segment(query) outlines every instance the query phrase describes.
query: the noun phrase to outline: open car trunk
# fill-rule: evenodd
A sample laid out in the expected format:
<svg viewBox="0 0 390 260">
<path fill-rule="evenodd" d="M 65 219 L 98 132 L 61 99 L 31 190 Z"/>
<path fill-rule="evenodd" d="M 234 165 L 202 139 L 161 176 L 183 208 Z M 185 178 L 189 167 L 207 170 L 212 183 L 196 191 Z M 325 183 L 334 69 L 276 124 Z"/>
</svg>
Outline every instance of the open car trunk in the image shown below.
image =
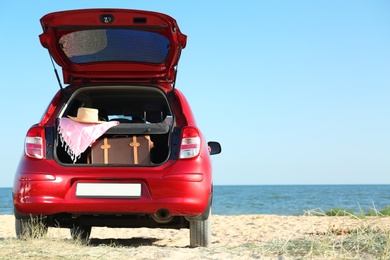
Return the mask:
<svg viewBox="0 0 390 260">
<path fill-rule="evenodd" d="M 158 88 L 153 86 L 128 86 L 124 85 L 114 86 L 100 86 L 84 86 L 73 92 L 66 105 L 60 113 L 57 124 L 57 139 L 55 152 L 57 160 L 61 163 L 68 164 L 89 164 L 95 166 L 115 165 L 132 166 L 150 166 L 162 164 L 169 158 L 169 144 L 170 136 L 173 126 L 173 116 L 165 92 Z M 115 121 L 120 123 L 112 127 L 98 137 L 96 141 L 79 156 L 74 159 L 69 152 L 69 148 L 62 138 L 60 134 L 58 125 L 63 118 L 73 117 L 77 117 L 77 112 L 80 107 L 94 108 L 99 110 L 99 120 L 108 122 Z"/>
</svg>

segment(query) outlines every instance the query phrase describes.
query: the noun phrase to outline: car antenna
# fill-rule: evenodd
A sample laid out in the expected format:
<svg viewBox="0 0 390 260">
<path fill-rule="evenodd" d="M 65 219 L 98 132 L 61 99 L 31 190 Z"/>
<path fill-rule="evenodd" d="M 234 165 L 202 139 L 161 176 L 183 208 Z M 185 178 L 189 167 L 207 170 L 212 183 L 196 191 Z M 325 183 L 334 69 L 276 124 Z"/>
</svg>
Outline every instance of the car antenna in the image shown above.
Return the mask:
<svg viewBox="0 0 390 260">
<path fill-rule="evenodd" d="M 50 52 L 49 50 L 49 55 L 53 66 L 56 77 L 61 90 L 63 90 L 63 88 L 60 80 L 59 75 L 54 63 L 52 55 L 51 56 Z"/>
</svg>

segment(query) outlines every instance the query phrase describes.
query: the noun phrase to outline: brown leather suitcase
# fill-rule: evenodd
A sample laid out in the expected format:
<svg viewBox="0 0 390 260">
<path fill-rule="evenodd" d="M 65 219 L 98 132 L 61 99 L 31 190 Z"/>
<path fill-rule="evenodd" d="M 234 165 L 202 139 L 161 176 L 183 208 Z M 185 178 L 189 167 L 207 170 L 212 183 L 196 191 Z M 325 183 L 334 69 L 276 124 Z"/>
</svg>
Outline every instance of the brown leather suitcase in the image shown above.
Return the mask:
<svg viewBox="0 0 390 260">
<path fill-rule="evenodd" d="M 153 146 L 153 142 L 150 141 L 150 136 L 146 135 L 141 135 L 137 136 L 135 135 L 131 137 L 118 137 L 106 138 L 99 139 L 95 142 L 91 148 L 91 164 L 123 164 L 146 165 L 151 165 L 150 151 Z"/>
</svg>

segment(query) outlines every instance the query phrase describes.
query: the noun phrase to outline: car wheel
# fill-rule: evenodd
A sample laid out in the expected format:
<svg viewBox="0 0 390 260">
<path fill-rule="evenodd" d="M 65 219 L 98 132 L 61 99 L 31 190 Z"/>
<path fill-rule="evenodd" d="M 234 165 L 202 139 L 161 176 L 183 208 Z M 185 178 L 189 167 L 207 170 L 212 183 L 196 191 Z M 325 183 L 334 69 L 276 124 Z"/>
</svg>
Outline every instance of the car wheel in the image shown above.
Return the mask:
<svg viewBox="0 0 390 260">
<path fill-rule="evenodd" d="M 73 228 L 70 229 L 70 232 L 71 236 L 74 240 L 79 239 L 83 241 L 87 241 L 89 239 L 91 232 L 92 227 L 90 226 L 80 226 L 74 225 Z"/>
<path fill-rule="evenodd" d="M 42 237 L 47 234 L 48 228 L 44 221 L 43 222 L 42 218 L 36 217 L 32 217 L 28 219 L 19 219 L 15 218 L 15 229 L 16 235 L 18 239 L 27 238 L 38 238 Z"/>
<path fill-rule="evenodd" d="M 190 247 L 206 247 L 210 245 L 211 241 L 211 210 L 210 208 L 208 217 L 206 220 L 194 221 L 190 221 Z"/>
</svg>

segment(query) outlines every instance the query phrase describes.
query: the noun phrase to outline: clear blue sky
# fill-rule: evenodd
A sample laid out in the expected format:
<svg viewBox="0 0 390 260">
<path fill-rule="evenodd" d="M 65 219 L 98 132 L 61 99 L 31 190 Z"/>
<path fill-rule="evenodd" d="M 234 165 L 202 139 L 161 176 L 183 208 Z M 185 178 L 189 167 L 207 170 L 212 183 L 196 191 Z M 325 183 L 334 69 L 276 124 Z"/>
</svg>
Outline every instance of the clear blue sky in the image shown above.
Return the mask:
<svg viewBox="0 0 390 260">
<path fill-rule="evenodd" d="M 218 185 L 229 184 L 390 184 L 390 1 L 333 0 L 307 1 L 265 1 L 261 0 L 243 1 L 70 1 L 3 1 L 1 5 L 2 34 L 0 43 L 1 67 L 0 85 L 3 91 L 0 100 L 2 115 L 0 162 L 1 168 L 0 187 L 11 187 L 18 162 L 22 153 L 25 134 L 31 125 L 38 122 L 58 87 L 47 51 L 41 47 L 38 36 L 41 32 L 39 20 L 46 13 L 63 10 L 102 7 L 112 7 L 158 11 L 171 15 L 177 20 L 182 32 L 188 35 L 187 47 L 182 54 L 176 86 L 183 91 L 192 106 L 199 126 L 209 140 L 217 140 L 223 145 L 223 153 L 214 157 L 214 183 Z"/>
</svg>

